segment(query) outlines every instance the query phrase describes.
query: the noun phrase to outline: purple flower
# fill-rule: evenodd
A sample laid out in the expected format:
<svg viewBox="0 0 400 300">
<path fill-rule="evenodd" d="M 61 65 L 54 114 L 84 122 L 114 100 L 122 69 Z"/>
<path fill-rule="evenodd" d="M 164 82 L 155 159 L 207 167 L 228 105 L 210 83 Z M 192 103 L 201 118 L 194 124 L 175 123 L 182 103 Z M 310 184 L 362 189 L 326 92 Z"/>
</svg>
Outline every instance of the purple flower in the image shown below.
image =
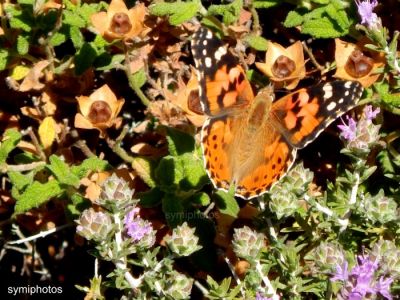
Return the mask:
<svg viewBox="0 0 400 300">
<path fill-rule="evenodd" d="M 134 242 L 140 241 L 142 238 L 151 233 L 152 229 L 152 228 L 151 224 L 147 221 L 140 218 L 139 213 L 139 208 L 134 208 L 125 216 L 124 223 L 128 236 L 132 238 Z"/>
<path fill-rule="evenodd" d="M 265 297 L 264 296 L 262 292 L 256 292 L 256 300 L 273 300 L 273 298 Z"/>
<path fill-rule="evenodd" d="M 342 125 L 338 125 L 338 127 L 341 131 L 340 136 L 349 141 L 354 141 L 356 137 L 357 125 L 357 124 L 354 119 L 350 118 L 347 115 L 348 124 L 345 124 L 343 120 L 342 119 L 343 124 Z"/>
<path fill-rule="evenodd" d="M 379 106 L 376 110 L 373 110 L 373 107 L 371 105 L 367 105 L 364 109 L 364 113 L 367 120 L 371 121 L 379 114 L 380 110 Z"/>
<path fill-rule="evenodd" d="M 383 276 L 379 278 L 379 279 L 375 286 L 375 290 L 384 297 L 389 300 L 392 300 L 392 296 L 390 293 L 390 286 L 393 281 L 393 278 L 384 278 Z"/>
<path fill-rule="evenodd" d="M 336 273 L 332 276 L 331 281 L 335 281 L 339 280 L 344 282 L 343 288 L 342 288 L 340 293 L 343 299 L 354 300 L 360 300 L 365 299 L 366 296 L 375 295 L 378 293 L 387 299 L 391 300 L 392 298 L 390 291 L 390 286 L 393 281 L 391 277 L 385 279 L 382 275 L 377 281 L 376 274 L 379 267 L 377 260 L 372 261 L 369 256 L 359 256 L 358 257 L 358 263 L 348 274 L 347 268 L 348 266 L 346 261 L 343 266 L 336 266 Z"/>
<path fill-rule="evenodd" d="M 336 266 L 336 271 L 334 275 L 331 279 L 331 281 L 339 281 L 337 280 L 343 281 L 347 281 L 349 276 L 348 271 L 348 262 L 346 261 L 344 261 L 343 267 L 339 265 Z"/>
<path fill-rule="evenodd" d="M 375 26 L 378 22 L 378 17 L 373 11 L 374 9 L 378 4 L 377 0 L 372 0 L 372 2 L 369 0 L 364 1 L 356 0 L 355 1 L 357 5 L 358 12 L 362 20 L 361 19 L 361 24 L 365 25 L 370 29 Z"/>
</svg>

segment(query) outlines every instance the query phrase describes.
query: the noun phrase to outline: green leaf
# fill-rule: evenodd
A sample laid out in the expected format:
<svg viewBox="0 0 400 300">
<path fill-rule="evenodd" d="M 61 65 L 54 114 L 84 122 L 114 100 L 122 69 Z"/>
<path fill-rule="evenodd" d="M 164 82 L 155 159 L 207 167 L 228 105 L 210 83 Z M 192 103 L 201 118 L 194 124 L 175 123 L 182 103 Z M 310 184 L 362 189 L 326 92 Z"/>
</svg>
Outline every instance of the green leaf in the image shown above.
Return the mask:
<svg viewBox="0 0 400 300">
<path fill-rule="evenodd" d="M 98 172 L 100 171 L 104 171 L 110 168 L 110 166 L 108 162 L 99 158 L 97 156 L 93 156 L 91 157 L 86 159 L 78 166 L 72 166 L 70 171 L 80 179 L 84 178 L 88 173 L 90 171 L 94 171 Z"/>
<path fill-rule="evenodd" d="M 258 51 L 266 51 L 268 47 L 268 41 L 264 38 L 260 36 L 254 35 L 248 35 L 244 40 L 249 46 Z"/>
<path fill-rule="evenodd" d="M 0 145 L 0 165 L 4 164 L 9 154 L 17 145 L 21 139 L 22 137 L 21 133 L 14 129 L 8 129 L 4 134 L 4 136 L 1 144 Z"/>
<path fill-rule="evenodd" d="M 135 86 L 139 88 L 140 88 L 145 84 L 147 80 L 145 71 L 143 70 L 145 69 L 141 69 L 135 73 L 131 75 L 132 77 L 132 81 Z"/>
<path fill-rule="evenodd" d="M 60 45 L 66 41 L 67 39 L 67 35 L 63 32 L 61 30 L 56 32 L 51 36 L 51 37 L 49 41 L 51 46 L 55 47 Z"/>
<path fill-rule="evenodd" d="M 343 30 L 348 30 L 349 26 L 350 26 L 350 22 L 345 11 L 344 10 L 342 5 L 337 3 L 333 4 L 330 4 L 326 6 L 326 12 L 331 19 L 336 21 L 337 25 Z"/>
<path fill-rule="evenodd" d="M 20 55 L 24 55 L 28 53 L 29 49 L 29 37 L 22 35 L 18 35 L 16 47 L 17 47 L 17 51 Z"/>
<path fill-rule="evenodd" d="M 84 73 L 89 67 L 91 67 L 97 55 L 96 49 L 89 43 L 85 42 L 75 57 L 75 69 L 76 75 L 80 75 Z"/>
<path fill-rule="evenodd" d="M 181 224 L 184 216 L 184 212 L 182 202 L 181 204 L 181 199 L 177 198 L 174 194 L 165 194 L 165 195 L 162 200 L 162 209 L 164 213 L 167 222 L 170 227 L 173 228 Z"/>
<path fill-rule="evenodd" d="M 395 107 L 399 107 L 400 105 L 400 95 L 395 94 L 391 94 L 389 90 L 389 87 L 388 83 L 382 82 L 380 83 L 375 83 L 374 86 L 375 89 L 379 95 L 382 101 L 387 104 Z"/>
<path fill-rule="evenodd" d="M 63 24 L 66 24 L 77 27 L 82 28 L 86 26 L 86 22 L 85 21 L 80 15 L 73 11 L 67 10 L 63 10 Z"/>
<path fill-rule="evenodd" d="M 9 52 L 5 49 L 0 49 L 0 71 L 2 71 L 6 69 L 8 63 L 9 57 Z"/>
<path fill-rule="evenodd" d="M 288 28 L 294 27 L 298 26 L 302 24 L 304 20 L 303 16 L 298 12 L 296 11 L 290 11 L 287 16 L 284 22 L 284 26 Z"/>
<path fill-rule="evenodd" d="M 157 16 L 169 16 L 169 23 L 174 26 L 180 25 L 184 22 L 189 20 L 196 15 L 200 8 L 200 4 L 197 0 L 192 2 L 175 2 L 171 3 L 165 2 L 158 3 L 150 7 L 150 13 Z"/>
<path fill-rule="evenodd" d="M 33 18 L 32 11 L 24 10 L 18 10 L 12 5 L 6 5 L 5 10 L 7 12 L 9 23 L 11 28 L 18 29 L 20 29 L 26 32 L 30 32 L 35 23 Z"/>
<path fill-rule="evenodd" d="M 192 205 L 205 206 L 209 205 L 211 201 L 211 200 L 208 194 L 203 192 L 199 192 L 190 197 L 188 200 Z"/>
<path fill-rule="evenodd" d="M 238 214 L 240 209 L 237 202 L 234 197 L 233 192 L 234 191 L 226 192 L 222 190 L 218 190 L 214 195 L 215 195 L 215 202 L 221 213 L 223 213 L 233 217 L 236 218 Z"/>
<path fill-rule="evenodd" d="M 223 5 L 211 5 L 208 10 L 208 13 L 212 15 L 218 15 L 222 16 L 223 22 L 226 26 L 233 23 L 238 20 L 240 13 L 240 12 L 243 7 L 243 0 L 234 0 L 232 3 Z"/>
<path fill-rule="evenodd" d="M 84 39 L 79 27 L 74 26 L 70 26 L 70 37 L 76 49 L 80 49 L 83 45 L 84 43 Z"/>
<path fill-rule="evenodd" d="M 173 193 L 178 189 L 180 181 L 184 178 L 184 171 L 181 163 L 178 158 L 169 155 L 162 158 L 159 164 L 155 170 L 155 176 L 159 184 L 159 188 L 163 191 L 167 193 Z"/>
<path fill-rule="evenodd" d="M 23 190 L 24 189 L 33 182 L 33 177 L 34 173 L 32 172 L 31 172 L 27 174 L 23 174 L 19 172 L 13 171 L 9 171 L 7 174 L 13 186 L 14 187 L 19 190 Z"/>
<path fill-rule="evenodd" d="M 148 208 L 154 207 L 160 204 L 162 199 L 164 195 L 164 191 L 163 193 L 157 186 L 149 191 L 142 193 L 139 195 L 141 207 Z"/>
<path fill-rule="evenodd" d="M 304 34 L 308 34 L 316 38 L 334 38 L 342 36 L 348 33 L 348 31 L 346 30 L 341 30 L 336 26 L 332 22 L 328 17 L 323 17 L 320 19 L 314 19 L 306 21 L 303 25 L 302 29 L 302 33 Z"/>
<path fill-rule="evenodd" d="M 188 152 L 192 152 L 194 150 L 195 146 L 195 142 L 194 137 L 190 135 L 179 130 L 173 128 L 167 127 L 167 137 L 169 153 L 174 156 L 178 156 Z"/>
<path fill-rule="evenodd" d="M 104 52 L 96 58 L 96 60 L 94 63 L 96 70 L 103 71 L 107 71 L 113 69 L 114 69 L 119 65 L 121 65 L 125 58 L 125 54 L 120 54 L 110 55 L 110 53 L 106 52 Z"/>
<path fill-rule="evenodd" d="M 267 9 L 278 5 L 282 3 L 282 1 L 280 0 L 254 0 L 252 4 L 254 8 L 258 8 Z"/>
<path fill-rule="evenodd" d="M 63 191 L 59 183 L 55 180 L 51 180 L 45 183 L 41 183 L 37 181 L 34 181 L 33 184 L 29 185 L 25 192 L 18 197 L 15 207 L 15 214 L 19 214 L 27 211 L 33 208 L 38 207 L 48 201 L 52 198 L 59 196 Z"/>
<path fill-rule="evenodd" d="M 154 162 L 150 160 L 145 158 L 135 157 L 133 162 L 132 163 L 132 167 L 143 181 L 150 187 L 152 188 L 156 187 L 156 183 L 153 178 L 153 171 L 155 167 L 155 166 Z"/>
<path fill-rule="evenodd" d="M 68 165 L 56 155 L 53 155 L 49 157 L 50 165 L 47 166 L 48 168 L 58 180 L 61 184 L 64 184 L 76 187 L 77 189 L 78 185 L 79 187 L 80 181 L 79 177 L 72 173 Z"/>
<path fill-rule="evenodd" d="M 180 185 L 181 189 L 186 191 L 195 190 L 200 190 L 203 186 L 209 182 L 209 180 L 204 168 L 203 164 L 203 160 L 201 157 L 197 157 L 192 153 L 185 153 L 178 159 L 182 165 L 184 174 L 184 178 L 181 180 Z"/>
</svg>

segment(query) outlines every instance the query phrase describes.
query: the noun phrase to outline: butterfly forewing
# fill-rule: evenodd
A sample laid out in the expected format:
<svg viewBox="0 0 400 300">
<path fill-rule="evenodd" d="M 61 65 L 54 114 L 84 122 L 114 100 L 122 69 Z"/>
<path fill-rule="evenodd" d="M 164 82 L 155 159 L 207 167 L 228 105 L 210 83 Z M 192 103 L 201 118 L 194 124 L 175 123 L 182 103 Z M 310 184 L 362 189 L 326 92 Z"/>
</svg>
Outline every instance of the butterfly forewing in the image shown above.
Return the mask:
<svg viewBox="0 0 400 300">
<path fill-rule="evenodd" d="M 199 94 L 201 103 L 204 113 L 210 116 L 216 116 L 225 115 L 238 108 L 246 107 L 254 97 L 250 83 L 246 79 L 245 74 L 236 57 L 229 53 L 226 46 L 207 29 L 202 27 L 194 34 L 192 41 L 192 52 L 196 66 L 199 83 Z"/>
<path fill-rule="evenodd" d="M 282 98 L 273 103 L 271 111 L 271 119 L 275 125 L 292 145 L 297 148 L 302 148 L 312 141 L 328 126 L 336 119 L 357 105 L 363 91 L 363 87 L 358 82 L 346 81 L 332 81 L 334 82 L 324 83 L 305 89 L 301 89 Z"/>
</svg>

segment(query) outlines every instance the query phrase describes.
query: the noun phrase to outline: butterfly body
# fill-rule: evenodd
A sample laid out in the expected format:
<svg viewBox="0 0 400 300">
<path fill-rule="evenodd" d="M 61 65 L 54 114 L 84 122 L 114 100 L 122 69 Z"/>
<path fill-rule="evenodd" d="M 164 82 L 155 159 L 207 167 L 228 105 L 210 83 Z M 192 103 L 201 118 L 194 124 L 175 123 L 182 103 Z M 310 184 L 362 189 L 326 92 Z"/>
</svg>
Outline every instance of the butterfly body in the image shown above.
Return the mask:
<svg viewBox="0 0 400 300">
<path fill-rule="evenodd" d="M 242 68 L 235 57 L 227 51 L 226 46 L 207 29 L 201 28 L 194 36 L 192 43 L 192 50 L 198 72 L 199 94 L 203 110 L 208 117 L 202 128 L 202 145 L 205 167 L 213 184 L 217 188 L 227 190 L 234 184 L 236 196 L 248 199 L 263 194 L 286 173 L 295 160 L 296 150 L 305 146 L 312 141 L 335 119 L 356 105 L 363 89 L 357 82 L 337 81 L 321 84 L 311 88 L 299 90 L 275 101 L 272 87 L 264 88 L 255 96 Z"/>
</svg>

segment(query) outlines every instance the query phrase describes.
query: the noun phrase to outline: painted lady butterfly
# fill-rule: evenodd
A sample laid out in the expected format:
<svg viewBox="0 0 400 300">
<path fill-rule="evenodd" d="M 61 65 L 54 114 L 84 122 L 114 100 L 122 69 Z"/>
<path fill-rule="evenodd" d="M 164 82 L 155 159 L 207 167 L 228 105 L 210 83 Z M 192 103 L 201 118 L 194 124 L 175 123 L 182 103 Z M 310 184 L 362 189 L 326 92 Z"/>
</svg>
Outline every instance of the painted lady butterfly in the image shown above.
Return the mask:
<svg viewBox="0 0 400 300">
<path fill-rule="evenodd" d="M 296 150 L 304 147 L 311 142 L 333 121 L 356 105 L 364 89 L 358 82 L 344 81 L 336 81 L 320 84 L 310 88 L 302 88 L 275 101 L 272 88 L 267 86 L 255 96 L 250 83 L 246 78 L 243 68 L 239 64 L 237 58 L 227 51 L 227 47 L 206 28 L 200 28 L 194 35 L 192 42 L 192 51 L 198 74 L 200 103 L 204 112 L 208 117 L 202 128 L 202 146 L 206 169 L 215 188 L 229 190 L 231 184 L 235 185 L 235 195 L 247 199 L 263 194 L 288 171 L 296 158 Z"/>
</svg>

